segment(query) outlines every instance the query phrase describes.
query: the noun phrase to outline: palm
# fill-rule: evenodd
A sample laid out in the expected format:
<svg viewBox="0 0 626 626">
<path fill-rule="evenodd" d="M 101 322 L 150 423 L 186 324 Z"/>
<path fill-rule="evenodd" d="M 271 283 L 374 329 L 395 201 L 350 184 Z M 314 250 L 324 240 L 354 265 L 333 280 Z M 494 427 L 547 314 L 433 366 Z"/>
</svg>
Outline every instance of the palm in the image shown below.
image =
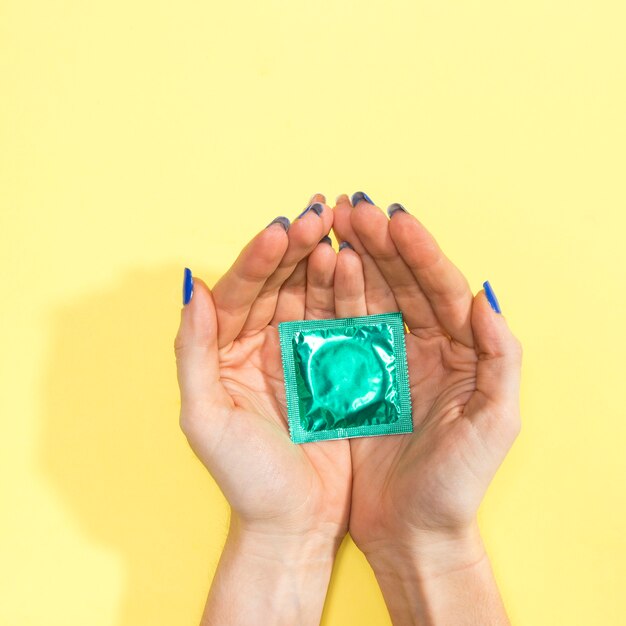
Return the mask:
<svg viewBox="0 0 626 626">
<path fill-rule="evenodd" d="M 227 497 L 233 506 L 244 516 L 290 520 L 295 524 L 307 519 L 312 524 L 347 525 L 347 510 L 345 505 L 350 489 L 350 455 L 348 441 L 335 441 L 294 446 L 289 436 L 283 374 L 277 328 L 268 325 L 262 332 L 236 340 L 229 348 L 220 350 L 219 358 L 221 383 L 234 404 L 229 425 L 220 444 L 227 456 L 232 459 L 235 455 L 247 460 L 245 464 L 234 463 L 231 468 L 232 476 L 238 485 Z"/>
<path fill-rule="evenodd" d="M 401 518 L 424 529 L 462 524 L 472 514 L 482 494 L 479 480 L 469 488 L 466 480 L 460 490 L 460 478 L 466 476 L 473 457 L 480 452 L 480 442 L 476 437 L 471 423 L 464 414 L 464 409 L 475 388 L 476 376 L 476 355 L 473 350 L 453 345 L 446 337 L 420 338 L 408 333 L 406 339 L 413 411 L 413 434 L 377 438 L 354 439 L 351 444 L 353 465 L 353 506 L 351 532 L 362 543 L 369 543 L 387 535 L 399 519 L 394 515 L 399 503 L 408 503 L 412 510 Z"/>
<path fill-rule="evenodd" d="M 346 196 L 338 199 L 333 227 L 339 238 L 350 241 L 357 254 L 351 252 L 353 266 L 350 305 L 343 311 L 344 315 L 362 315 L 401 310 L 410 332 L 406 337 L 413 419 L 412 434 L 350 439 L 353 468 L 353 483 L 350 532 L 362 550 L 406 531 L 461 527 L 473 517 L 489 482 L 516 434 L 515 398 L 518 390 L 513 382 L 504 393 L 500 388 L 504 364 L 500 362 L 501 337 L 506 335 L 506 349 L 516 353 L 515 341 L 494 316 L 483 296 L 474 298 L 463 276 L 444 255 L 428 231 L 414 218 L 400 209 L 390 220 L 375 206 L 360 199 L 353 208 Z M 509 403 L 509 420 L 501 419 L 503 399 Z M 511 380 L 515 381 L 517 364 L 515 356 L 507 366 L 513 373 Z"/>
</svg>

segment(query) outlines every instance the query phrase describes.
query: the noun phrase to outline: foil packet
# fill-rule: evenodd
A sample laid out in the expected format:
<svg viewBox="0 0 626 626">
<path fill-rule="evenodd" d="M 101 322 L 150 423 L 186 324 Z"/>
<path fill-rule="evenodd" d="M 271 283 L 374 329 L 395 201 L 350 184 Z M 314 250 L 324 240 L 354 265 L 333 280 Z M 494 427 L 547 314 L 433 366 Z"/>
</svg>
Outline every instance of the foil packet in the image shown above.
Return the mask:
<svg viewBox="0 0 626 626">
<path fill-rule="evenodd" d="M 412 432 L 412 415 L 405 341 L 404 323 L 400 312 L 336 319 L 292 321 L 278 324 L 284 375 L 290 436 L 296 444 L 314 441 Z"/>
</svg>

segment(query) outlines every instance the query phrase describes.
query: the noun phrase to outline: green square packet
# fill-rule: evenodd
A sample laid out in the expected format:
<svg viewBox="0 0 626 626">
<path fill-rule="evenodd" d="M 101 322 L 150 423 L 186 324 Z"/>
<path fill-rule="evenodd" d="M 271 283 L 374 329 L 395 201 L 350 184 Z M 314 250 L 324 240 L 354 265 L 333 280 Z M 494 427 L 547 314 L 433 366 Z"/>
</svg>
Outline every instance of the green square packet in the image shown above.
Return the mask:
<svg viewBox="0 0 626 626">
<path fill-rule="evenodd" d="M 412 415 L 405 341 L 404 323 L 400 312 L 338 319 L 291 321 L 278 324 L 284 374 L 290 435 L 295 444 L 328 439 L 336 439 L 412 432 Z"/>
</svg>

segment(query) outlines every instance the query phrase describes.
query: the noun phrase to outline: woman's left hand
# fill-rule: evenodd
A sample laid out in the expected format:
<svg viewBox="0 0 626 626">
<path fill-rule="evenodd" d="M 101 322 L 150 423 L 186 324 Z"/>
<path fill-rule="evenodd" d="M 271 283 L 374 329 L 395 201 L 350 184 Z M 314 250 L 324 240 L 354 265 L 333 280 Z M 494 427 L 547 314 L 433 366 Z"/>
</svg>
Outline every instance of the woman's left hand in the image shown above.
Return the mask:
<svg viewBox="0 0 626 626">
<path fill-rule="evenodd" d="M 181 323 L 174 343 L 181 396 L 180 424 L 193 450 L 214 478 L 231 506 L 229 534 L 208 597 L 202 624 L 246 624 L 259 622 L 278 624 L 319 624 L 336 551 L 348 529 L 351 483 L 350 448 L 347 440 L 313 442 L 294 446 L 289 434 L 278 325 L 281 321 L 335 317 L 334 276 L 337 255 L 324 239 L 332 225 L 332 213 L 321 194 L 311 198 L 312 208 L 290 224 L 285 218 L 277 219 L 254 237 L 211 291 L 203 281 L 195 277 L 192 299 L 181 311 Z"/>
<path fill-rule="evenodd" d="M 180 424 L 193 449 L 217 482 L 242 525 L 259 533 L 302 536 L 321 533 L 338 542 L 347 533 L 351 479 L 349 444 L 344 440 L 294 446 L 289 435 L 278 327 L 281 321 L 335 316 L 333 283 L 336 255 L 331 246 L 321 240 L 332 227 L 332 212 L 320 194 L 310 200 L 319 204 L 289 225 L 287 220 L 272 223 L 254 237 L 244 249 L 228 272 L 210 290 L 202 280 L 195 278 L 192 300 L 181 310 L 181 323 L 175 341 L 181 401 Z"/>
</svg>

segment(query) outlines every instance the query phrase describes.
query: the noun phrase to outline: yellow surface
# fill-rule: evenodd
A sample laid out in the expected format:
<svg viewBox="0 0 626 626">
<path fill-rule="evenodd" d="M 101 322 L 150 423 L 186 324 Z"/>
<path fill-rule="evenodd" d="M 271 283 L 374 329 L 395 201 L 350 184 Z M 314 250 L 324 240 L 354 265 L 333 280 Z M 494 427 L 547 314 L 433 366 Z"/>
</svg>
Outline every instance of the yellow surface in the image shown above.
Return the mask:
<svg viewBox="0 0 626 626">
<path fill-rule="evenodd" d="M 280 213 L 295 217 L 312 193 L 367 192 L 382 207 L 399 200 L 428 225 L 477 290 L 490 278 L 510 323 L 524 343 L 523 431 L 492 485 L 479 516 L 505 602 L 515 625 L 617 626 L 626 620 L 626 418 L 624 406 L 626 287 L 626 8 L 623 2 L 464 2 L 199 2 L 3 0 L 0 4 L 0 249 L 3 294 L 0 330 L 0 624 L 10 626 L 143 626 L 196 624 L 224 537 L 227 508 L 218 488 L 189 450 L 178 426 L 178 396 L 172 345 L 179 318 L 183 266 L 213 284 L 251 235 Z M 336 564 L 323 622 L 327 626 L 389 624 L 384 604 L 362 554 L 347 540 Z"/>
</svg>

